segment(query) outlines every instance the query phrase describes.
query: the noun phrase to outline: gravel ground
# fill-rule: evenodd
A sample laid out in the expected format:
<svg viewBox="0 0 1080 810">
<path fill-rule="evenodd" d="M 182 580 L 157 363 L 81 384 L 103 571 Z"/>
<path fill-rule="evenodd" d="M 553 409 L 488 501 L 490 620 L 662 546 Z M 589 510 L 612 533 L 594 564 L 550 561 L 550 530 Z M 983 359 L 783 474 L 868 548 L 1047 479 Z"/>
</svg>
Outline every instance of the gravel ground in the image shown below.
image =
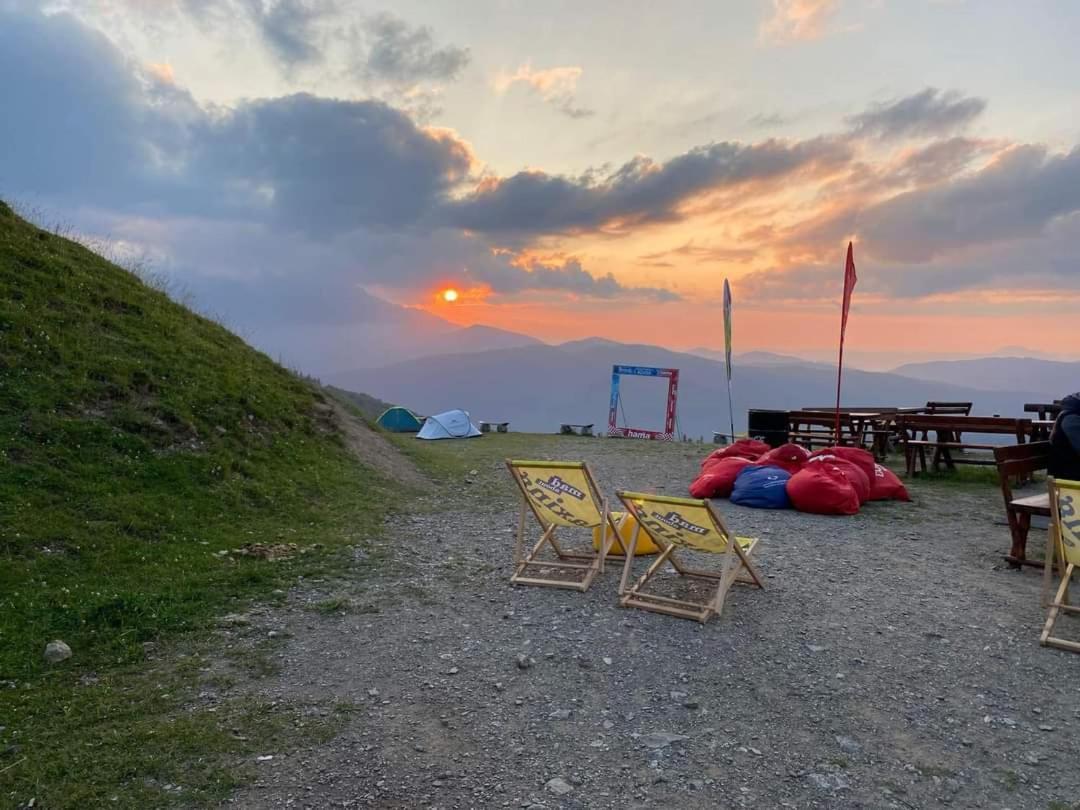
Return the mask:
<svg viewBox="0 0 1080 810">
<path fill-rule="evenodd" d="M 1073 808 L 1080 798 L 1080 656 L 1038 647 L 1040 574 L 1008 570 L 1000 560 L 1009 543 L 998 492 L 988 485 L 919 484 L 912 504 L 873 504 L 853 518 L 746 510 L 721 501 L 721 510 L 736 533 L 763 537 L 757 558 L 768 588 L 735 590 L 722 617 L 706 625 L 617 606 L 618 566 L 611 566 L 587 594 L 509 585 L 516 501 L 499 450 L 521 453 L 524 439 L 491 438 L 443 444 L 438 451 L 463 458 L 476 472 L 422 501 L 415 513 L 397 517 L 379 542 L 391 562 L 354 580 L 297 587 L 284 607 L 256 610 L 239 643 L 272 634 L 278 672 L 246 686 L 271 700 L 310 705 L 354 704 L 349 721 L 330 743 L 255 763 L 257 780 L 227 804 L 231 807 L 376 808 L 897 807 Z M 535 436 L 530 455 L 588 460 L 604 488 L 651 487 L 682 495 L 707 447 Z M 312 608 L 340 598 L 343 608 L 327 616 Z M 1080 635 L 1080 623 L 1064 618 L 1062 628 Z M 367 567 L 366 554 L 357 553 L 356 574 Z"/>
</svg>

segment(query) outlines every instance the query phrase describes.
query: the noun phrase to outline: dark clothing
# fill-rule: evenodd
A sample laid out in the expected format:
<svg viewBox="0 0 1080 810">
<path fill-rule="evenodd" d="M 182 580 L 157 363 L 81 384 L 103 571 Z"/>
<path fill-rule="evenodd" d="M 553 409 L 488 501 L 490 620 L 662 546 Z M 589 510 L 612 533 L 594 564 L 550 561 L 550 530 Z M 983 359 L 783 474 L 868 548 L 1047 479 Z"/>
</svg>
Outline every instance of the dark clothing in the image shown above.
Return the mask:
<svg viewBox="0 0 1080 810">
<path fill-rule="evenodd" d="M 1055 421 L 1050 438 L 1050 457 L 1048 474 L 1056 478 L 1080 481 L 1080 393 L 1067 396 L 1062 400 L 1062 408 Z"/>
</svg>

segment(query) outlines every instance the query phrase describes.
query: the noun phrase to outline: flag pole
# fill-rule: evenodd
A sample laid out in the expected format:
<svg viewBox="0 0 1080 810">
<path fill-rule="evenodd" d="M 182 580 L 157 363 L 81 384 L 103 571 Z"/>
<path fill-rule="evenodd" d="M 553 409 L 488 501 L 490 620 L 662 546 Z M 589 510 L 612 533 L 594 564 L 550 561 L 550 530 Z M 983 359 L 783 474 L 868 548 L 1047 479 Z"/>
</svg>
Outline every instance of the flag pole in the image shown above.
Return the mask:
<svg viewBox="0 0 1080 810">
<path fill-rule="evenodd" d="M 729 406 L 730 434 L 732 443 L 735 443 L 735 438 L 733 420 L 733 408 L 732 403 L 731 382 L 729 377 L 727 385 L 728 401 Z"/>
<path fill-rule="evenodd" d="M 731 365 L 732 333 L 732 300 L 730 286 L 726 277 L 724 282 L 723 305 L 724 326 L 725 334 L 725 365 L 729 411 L 730 440 L 734 444 L 735 438 L 731 383 L 732 372 Z"/>
</svg>

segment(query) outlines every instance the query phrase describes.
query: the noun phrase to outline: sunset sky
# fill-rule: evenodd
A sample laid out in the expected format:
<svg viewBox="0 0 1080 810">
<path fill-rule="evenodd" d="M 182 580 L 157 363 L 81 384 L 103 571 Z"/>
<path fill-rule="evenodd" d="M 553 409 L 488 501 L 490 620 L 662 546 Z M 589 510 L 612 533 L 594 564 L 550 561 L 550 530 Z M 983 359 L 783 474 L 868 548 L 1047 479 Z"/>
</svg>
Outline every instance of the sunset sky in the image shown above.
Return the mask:
<svg viewBox="0 0 1080 810">
<path fill-rule="evenodd" d="M 725 276 L 735 293 L 737 348 L 813 353 L 835 345 L 844 248 L 853 239 L 859 277 L 848 340 L 861 352 L 908 352 L 912 358 L 1021 346 L 1056 355 L 1080 357 L 1080 48 L 1080 7 L 1070 0 L 755 0 L 672 3 L 487 0 L 374 3 L 339 0 L 0 0 L 0 196 L 108 241 L 113 255 L 153 265 L 254 341 L 278 328 L 360 323 L 365 292 L 464 324 L 482 323 L 557 341 L 594 335 L 679 348 L 721 345 L 720 297 Z"/>
</svg>

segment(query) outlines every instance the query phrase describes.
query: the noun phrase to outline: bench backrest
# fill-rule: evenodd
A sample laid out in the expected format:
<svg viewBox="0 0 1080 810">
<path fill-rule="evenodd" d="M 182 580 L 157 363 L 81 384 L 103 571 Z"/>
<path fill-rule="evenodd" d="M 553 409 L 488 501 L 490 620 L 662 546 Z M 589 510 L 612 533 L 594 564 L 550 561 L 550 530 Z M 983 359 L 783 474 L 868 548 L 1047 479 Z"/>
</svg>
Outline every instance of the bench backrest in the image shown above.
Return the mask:
<svg viewBox="0 0 1080 810">
<path fill-rule="evenodd" d="M 931 415 L 956 415 L 969 416 L 973 406 L 973 402 L 933 401 L 928 401 L 926 405 L 926 414 Z"/>
<path fill-rule="evenodd" d="M 1046 441 L 1036 442 L 998 447 L 993 451 L 999 474 L 1002 478 L 1023 476 L 1027 477 L 1030 473 L 1047 469 L 1050 455 L 1050 443 Z"/>
<path fill-rule="evenodd" d="M 994 455 L 1001 489 L 1007 512 L 1013 499 L 1011 484 L 1014 480 L 1020 481 L 1029 479 L 1032 473 L 1047 469 L 1050 455 L 1050 443 L 1045 441 L 995 448 Z"/>
<path fill-rule="evenodd" d="M 1028 413 L 1036 413 L 1039 420 L 1054 420 L 1061 409 L 1060 400 L 1053 403 L 1025 403 L 1024 407 L 1024 411 Z"/>
<path fill-rule="evenodd" d="M 897 428 L 907 431 L 945 430 L 965 433 L 1015 435 L 1019 439 L 1027 435 L 1031 428 L 1031 420 L 1025 418 L 966 416 L 955 416 L 920 414 L 901 414 L 896 417 Z"/>
<path fill-rule="evenodd" d="M 790 412 L 788 416 L 789 425 L 795 426 L 799 425 L 820 426 L 834 428 L 836 423 L 836 411 L 814 411 L 804 410 Z M 852 421 L 851 414 L 840 411 L 840 425 L 850 425 Z"/>
<path fill-rule="evenodd" d="M 868 413 L 891 414 L 898 412 L 900 409 L 895 406 L 873 406 L 859 407 L 847 406 L 840 409 L 842 415 L 853 413 Z M 815 406 L 804 406 L 800 412 L 819 413 L 829 413 L 835 415 L 835 408 L 831 409 L 827 407 Z"/>
</svg>

